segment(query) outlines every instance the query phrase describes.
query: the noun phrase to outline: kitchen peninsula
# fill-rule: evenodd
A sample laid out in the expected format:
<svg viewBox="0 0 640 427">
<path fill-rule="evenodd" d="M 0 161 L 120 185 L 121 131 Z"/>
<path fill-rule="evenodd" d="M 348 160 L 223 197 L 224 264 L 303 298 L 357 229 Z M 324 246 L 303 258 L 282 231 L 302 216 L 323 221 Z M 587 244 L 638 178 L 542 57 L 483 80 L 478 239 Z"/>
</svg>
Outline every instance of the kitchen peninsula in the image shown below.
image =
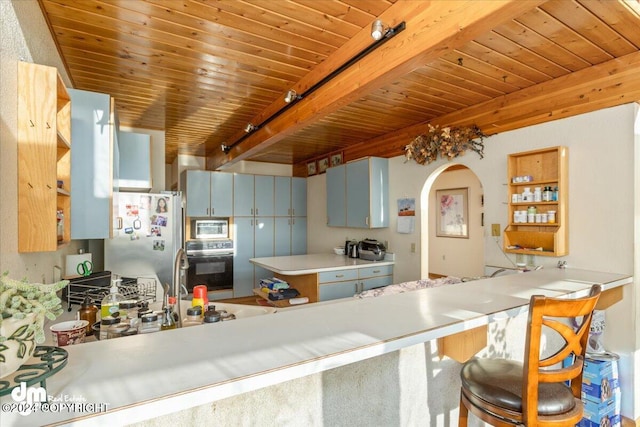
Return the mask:
<svg viewBox="0 0 640 427">
<path fill-rule="evenodd" d="M 285 280 L 292 287 L 298 290 L 301 295 L 309 298 L 309 302 L 317 302 L 353 296 L 356 293 L 378 287 L 389 285 L 393 283 L 393 269 L 394 261 L 390 260 L 371 261 L 339 255 L 329 254 L 309 254 L 305 255 L 253 258 L 249 260 L 254 264 L 275 273 L 275 277 Z"/>
<path fill-rule="evenodd" d="M 530 295 L 579 297 L 587 294 L 592 284 L 603 285 L 602 309 L 622 298 L 622 288 L 634 279 L 629 275 L 569 269 L 549 269 L 366 299 L 347 299 L 279 311 L 275 314 L 66 347 L 69 353 L 68 366 L 47 380 L 48 395 L 108 406 L 106 412 L 88 413 L 62 411 L 21 415 L 15 412 L 3 413 L 3 425 L 24 426 L 72 423 L 76 425 L 122 425 L 136 423 L 143 425 L 192 424 L 238 425 L 250 418 L 257 425 L 273 425 L 276 419 L 286 424 L 335 425 L 336 418 L 359 420 L 361 425 L 371 416 L 361 405 L 374 405 L 380 425 L 398 425 L 397 417 L 424 412 L 424 405 L 444 411 L 456 411 L 458 401 L 457 373 L 460 365 L 447 358 L 431 361 L 431 341 L 489 325 L 489 334 L 502 336 L 499 347 L 521 342 Z M 3 404 L 12 402 L 10 395 L 1 399 Z M 372 380 L 377 388 L 372 395 L 370 387 Z M 427 354 L 411 358 L 421 350 Z M 276 403 L 271 406 L 264 393 Z M 414 390 L 422 390 L 417 399 Z"/>
</svg>

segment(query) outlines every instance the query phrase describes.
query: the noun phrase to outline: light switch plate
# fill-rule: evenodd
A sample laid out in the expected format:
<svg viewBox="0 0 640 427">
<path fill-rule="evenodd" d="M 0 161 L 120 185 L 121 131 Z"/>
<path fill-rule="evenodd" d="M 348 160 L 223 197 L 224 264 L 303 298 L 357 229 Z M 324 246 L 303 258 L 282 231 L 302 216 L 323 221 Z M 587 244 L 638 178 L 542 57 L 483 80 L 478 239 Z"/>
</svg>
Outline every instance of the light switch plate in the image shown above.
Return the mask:
<svg viewBox="0 0 640 427">
<path fill-rule="evenodd" d="M 500 235 L 500 224 L 492 224 L 491 227 L 492 236 L 497 237 L 501 236 Z"/>
</svg>

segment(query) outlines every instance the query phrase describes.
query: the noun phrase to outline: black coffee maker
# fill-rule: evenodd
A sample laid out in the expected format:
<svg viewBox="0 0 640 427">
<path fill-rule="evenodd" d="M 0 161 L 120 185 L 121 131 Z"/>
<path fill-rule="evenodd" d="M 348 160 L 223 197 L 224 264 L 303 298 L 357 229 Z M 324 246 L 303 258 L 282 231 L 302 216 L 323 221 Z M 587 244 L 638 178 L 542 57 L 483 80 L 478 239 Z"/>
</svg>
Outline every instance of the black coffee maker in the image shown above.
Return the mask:
<svg viewBox="0 0 640 427">
<path fill-rule="evenodd" d="M 345 255 L 351 258 L 357 258 L 359 257 L 359 253 L 358 242 L 354 240 L 352 241 L 346 241 L 345 244 Z"/>
</svg>

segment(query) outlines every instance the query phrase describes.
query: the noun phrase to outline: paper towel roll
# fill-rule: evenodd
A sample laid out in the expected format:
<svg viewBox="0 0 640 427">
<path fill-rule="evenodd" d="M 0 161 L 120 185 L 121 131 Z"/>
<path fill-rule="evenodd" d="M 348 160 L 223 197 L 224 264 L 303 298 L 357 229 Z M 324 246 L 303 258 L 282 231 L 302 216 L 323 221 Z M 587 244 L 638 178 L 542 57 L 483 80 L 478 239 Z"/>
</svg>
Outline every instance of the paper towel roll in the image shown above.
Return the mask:
<svg viewBox="0 0 640 427">
<path fill-rule="evenodd" d="M 92 262 L 92 253 L 84 253 L 82 254 L 66 255 L 65 277 L 69 278 L 70 277 L 76 277 L 80 275 L 77 272 L 77 266 L 84 261 L 88 261 Z"/>
</svg>

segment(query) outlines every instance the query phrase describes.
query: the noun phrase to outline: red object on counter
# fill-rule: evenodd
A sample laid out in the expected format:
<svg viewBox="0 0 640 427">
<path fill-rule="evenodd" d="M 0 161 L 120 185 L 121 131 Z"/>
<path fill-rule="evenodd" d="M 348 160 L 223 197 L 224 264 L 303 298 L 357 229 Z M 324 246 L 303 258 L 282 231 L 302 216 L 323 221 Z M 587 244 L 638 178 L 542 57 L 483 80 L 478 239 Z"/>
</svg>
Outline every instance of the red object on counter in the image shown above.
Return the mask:
<svg viewBox="0 0 640 427">
<path fill-rule="evenodd" d="M 202 304 L 203 310 L 204 311 L 208 305 L 208 298 L 207 289 L 206 285 L 196 285 L 193 289 L 193 300 L 202 300 L 203 306 Z M 201 304 L 197 304 L 195 305 L 199 305 Z"/>
</svg>

